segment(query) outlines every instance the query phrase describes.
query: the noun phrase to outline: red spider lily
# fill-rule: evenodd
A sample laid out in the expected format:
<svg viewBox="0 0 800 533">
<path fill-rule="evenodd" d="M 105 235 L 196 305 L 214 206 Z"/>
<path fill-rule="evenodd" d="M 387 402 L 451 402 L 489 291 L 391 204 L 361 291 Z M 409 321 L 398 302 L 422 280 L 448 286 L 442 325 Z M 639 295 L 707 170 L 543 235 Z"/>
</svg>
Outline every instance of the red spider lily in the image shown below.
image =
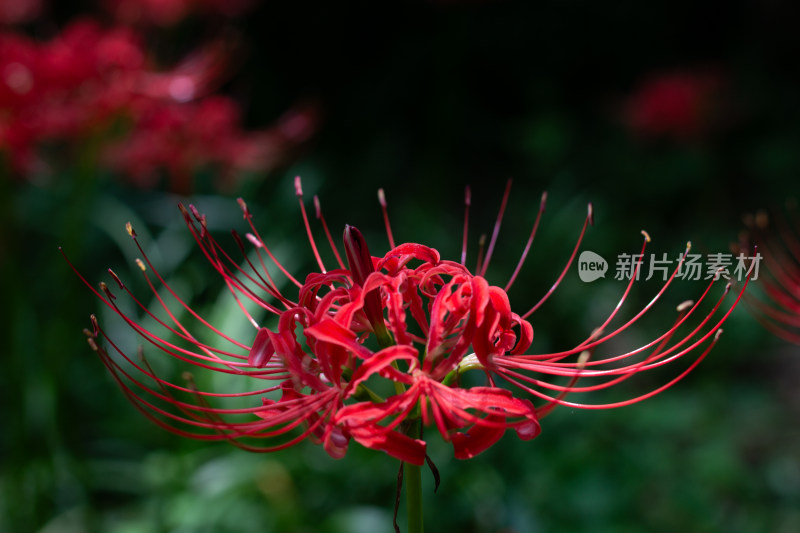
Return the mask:
<svg viewBox="0 0 800 533">
<path fill-rule="evenodd" d="M 248 254 L 244 240 L 234 231 L 234 239 L 245 258 L 242 263 L 229 255 L 207 229 L 205 216 L 192 206 L 181 209 L 187 225 L 206 258 L 222 278 L 255 332 L 252 340 L 236 340 L 215 327 L 185 302 L 155 269 L 130 225 L 128 229 L 144 259 L 137 262 L 163 313 L 157 314 L 139 300 L 112 271 L 112 278 L 158 328 L 148 329 L 117 305 L 117 298 L 105 284 L 93 292 L 156 351 L 196 368 L 232 375 L 252 388 L 223 393 L 200 390 L 189 373 L 185 385 L 175 384 L 114 342 L 93 316 L 88 340 L 134 405 L 154 422 L 178 434 L 208 440 L 229 440 L 248 450 L 269 451 L 285 448 L 307 437 L 319 441 L 334 458 L 343 456 L 351 439 L 417 466 L 426 460 L 426 443 L 414 425 L 432 426 L 453 445 L 456 458 L 470 458 L 490 447 L 510 428 L 522 439 L 533 439 L 540 431 L 539 418 L 559 404 L 598 409 L 632 404 L 660 392 L 681 379 L 703 359 L 719 338 L 720 327 L 742 295 L 722 310 L 727 285 L 708 313 L 694 320 L 716 281 L 712 279 L 697 302 L 680 304 L 677 320 L 653 340 L 631 351 L 597 358 L 595 353 L 647 314 L 673 281 L 680 265 L 651 301 L 633 317 L 612 329 L 611 325 L 633 287 L 634 275 L 609 317 L 581 343 L 563 352 L 540 354 L 530 351 L 534 330 L 527 319 L 548 299 L 569 269 L 592 219 L 591 205 L 571 255 L 549 292 L 523 315 L 513 312 L 507 293 L 526 260 L 544 210 L 545 195 L 520 260 L 505 288 L 490 285 L 484 277 L 496 244 L 510 190 L 509 181 L 488 249 L 479 251 L 479 266 L 473 274 L 465 265 L 470 196 L 467 189 L 462 261 L 443 260 L 435 249 L 414 243 L 395 245 L 382 190 L 379 194 L 391 250 L 380 257 L 372 257 L 358 229 L 348 226 L 344 235 L 346 264 L 336 246 L 315 196 L 316 213 L 337 264 L 328 270 L 314 238 L 298 177 L 296 190 L 310 246 L 319 268 L 300 281 L 278 260 L 254 226 L 250 212 L 242 199 L 238 200 L 251 231 L 245 239 L 255 248 Z M 695 353 L 690 363 L 670 381 L 639 396 L 596 406 L 568 401 L 565 396 L 608 388 L 640 373 L 655 369 Z M 464 386 L 464 374 L 474 370 L 485 376 L 485 385 Z M 256 399 L 238 408 L 211 403 L 252 396 Z M 273 315 L 277 324 L 266 328 L 257 317 Z"/>
<path fill-rule="evenodd" d="M 52 144 L 96 148 L 100 162 L 142 187 L 152 187 L 164 173 L 173 191 L 190 191 L 193 173 L 202 168 L 213 167 L 227 181 L 241 171 L 265 171 L 275 167 L 313 134 L 318 118 L 317 107 L 309 103 L 298 104 L 268 128 L 252 131 L 242 129 L 239 105 L 228 96 L 211 94 L 228 75 L 235 54 L 228 39 L 218 39 L 205 44 L 173 68 L 165 71 L 156 71 L 138 33 L 127 27 L 105 27 L 86 17 L 73 21 L 49 41 L 37 41 L 15 32 L 0 32 L 0 151 L 7 151 L 15 174 L 28 175 L 45 166 L 46 158 L 40 155 Z M 109 135 L 114 125 L 128 126 L 115 138 Z"/>
<path fill-rule="evenodd" d="M 746 301 L 755 318 L 769 331 L 780 338 L 795 344 L 800 344 L 800 238 L 798 234 L 800 222 L 794 203 L 790 202 L 788 211 L 775 210 L 769 215 L 764 211 L 745 216 L 745 224 L 748 228 L 747 233 L 742 236 L 742 246 L 747 241 L 757 242 L 759 252 L 763 257 L 762 275 L 759 279 L 759 292 L 747 294 Z"/>
</svg>

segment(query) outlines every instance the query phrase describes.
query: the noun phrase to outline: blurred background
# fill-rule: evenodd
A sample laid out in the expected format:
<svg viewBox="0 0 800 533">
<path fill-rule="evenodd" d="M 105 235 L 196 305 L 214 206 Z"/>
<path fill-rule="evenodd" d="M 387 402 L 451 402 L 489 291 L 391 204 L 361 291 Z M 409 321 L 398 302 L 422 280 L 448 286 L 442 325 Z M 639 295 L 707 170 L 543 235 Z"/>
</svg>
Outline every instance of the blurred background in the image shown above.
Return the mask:
<svg viewBox="0 0 800 533">
<path fill-rule="evenodd" d="M 800 168 L 800 80 L 796 64 L 800 7 L 791 1 L 633 2 L 417 1 L 376 4 L 206 0 L 0 1 L 0 242 L 4 353 L 0 362 L 0 532 L 390 532 L 398 462 L 354 445 L 339 462 L 309 442 L 269 456 L 178 438 L 152 425 L 128 403 L 80 333 L 101 305 L 59 255 L 59 245 L 91 284 L 106 280 L 109 266 L 147 298 L 132 262 L 139 255 L 123 226 L 131 220 L 156 263 L 195 308 L 235 328 L 240 314 L 197 250 L 176 205 L 196 203 L 222 241 L 231 227 L 246 232 L 235 198 L 245 197 L 263 238 L 301 275 L 313 268 L 291 180 L 301 174 L 307 199 L 318 193 L 334 235 L 348 222 L 365 232 L 375 256 L 388 247 L 375 190 L 385 188 L 396 240 L 424 242 L 457 261 L 461 245 L 464 186 L 472 186 L 471 260 L 479 233 L 491 230 L 507 179 L 514 178 L 511 200 L 488 279 L 503 285 L 516 264 L 545 189 L 549 204 L 528 264 L 510 294 L 512 304 L 527 309 L 552 285 L 576 241 L 589 201 L 596 219 L 582 246 L 607 258 L 639 251 L 642 228 L 653 238 L 649 251 L 676 257 L 690 239 L 698 252 L 727 252 L 743 228 L 742 215 L 763 208 L 779 209 L 796 194 Z M 524 443 L 511 434 L 477 459 L 456 462 L 448 445 L 434 441 L 431 453 L 443 476 L 438 494 L 425 471 L 426 526 L 473 532 L 799 531 L 800 527 L 800 348 L 769 335 L 742 306 L 734 312 L 718 345 L 698 369 L 669 391 L 636 406 L 594 412 L 560 408 L 544 419 L 541 437 Z M 584 285 L 572 268 L 552 298 L 532 318 L 537 353 L 565 349 L 582 340 L 613 307 L 625 285 L 609 277 Z M 621 338 L 621 347 L 648 341 L 674 319 L 674 305 L 703 291 L 703 283 L 678 282 L 645 323 Z M 594 401 L 613 401 L 647 391 L 678 373 L 670 368 L 661 376 L 636 378 Z M 658 285 L 644 284 L 630 296 L 629 317 L 652 297 Z"/>
</svg>

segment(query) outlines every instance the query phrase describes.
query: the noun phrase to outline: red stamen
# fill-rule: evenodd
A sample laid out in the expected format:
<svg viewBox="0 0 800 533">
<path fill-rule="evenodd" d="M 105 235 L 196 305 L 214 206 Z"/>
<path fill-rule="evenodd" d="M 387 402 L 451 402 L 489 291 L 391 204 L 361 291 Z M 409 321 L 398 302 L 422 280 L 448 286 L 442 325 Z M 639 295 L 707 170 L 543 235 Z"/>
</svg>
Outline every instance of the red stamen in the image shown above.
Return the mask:
<svg viewBox="0 0 800 533">
<path fill-rule="evenodd" d="M 491 239 L 482 268 L 479 272 L 479 275 L 484 276 L 488 267 L 499 233 L 500 228 L 505 211 L 511 188 L 512 180 L 508 179 L 498 214 L 493 231 Z"/>
<path fill-rule="evenodd" d="M 378 191 L 378 197 L 382 212 L 384 221 L 385 228 L 387 235 L 390 248 L 393 249 L 396 247 L 391 228 L 389 220 L 388 213 L 387 204 L 385 196 L 384 189 L 380 188 Z"/>
<path fill-rule="evenodd" d="M 300 176 L 296 176 L 294 182 L 296 197 L 297 195 L 301 211 L 303 220 L 310 245 L 321 272 L 323 273 L 327 272 L 320 256 L 311 230 L 303 200 L 303 195 Z"/>
<path fill-rule="evenodd" d="M 525 247 L 516 267 L 504 290 L 507 292 L 513 284 L 521 268 L 524 263 L 532 245 L 532 243 L 537 231 L 541 217 L 545 211 L 545 207 L 547 196 L 546 190 L 542 195 L 538 212 L 531 232 Z"/>
</svg>

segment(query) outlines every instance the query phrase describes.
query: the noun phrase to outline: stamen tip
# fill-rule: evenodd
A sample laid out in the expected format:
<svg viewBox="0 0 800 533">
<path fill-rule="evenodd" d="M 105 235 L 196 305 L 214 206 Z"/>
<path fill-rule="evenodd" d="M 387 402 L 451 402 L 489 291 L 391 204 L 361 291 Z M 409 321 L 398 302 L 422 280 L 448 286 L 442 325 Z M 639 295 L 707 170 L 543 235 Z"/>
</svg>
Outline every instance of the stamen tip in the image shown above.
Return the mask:
<svg viewBox="0 0 800 533">
<path fill-rule="evenodd" d="M 141 259 L 137 258 L 136 257 L 135 262 L 138 267 L 142 272 L 146 272 L 146 267 L 144 263 Z"/>
<path fill-rule="evenodd" d="M 684 311 L 694 305 L 694 301 L 692 300 L 686 300 L 680 304 L 676 307 L 676 311 L 680 313 Z"/>
<path fill-rule="evenodd" d="M 301 197 L 303 196 L 301 181 L 301 177 L 297 175 L 294 179 L 294 184 L 295 192 L 296 196 Z"/>
<path fill-rule="evenodd" d="M 108 272 L 117 283 L 120 289 L 124 290 L 125 286 L 121 280 L 112 269 L 108 268 Z"/>
<path fill-rule="evenodd" d="M 242 210 L 244 215 L 244 218 L 248 218 L 250 215 L 248 208 L 243 198 L 239 197 L 238 199 L 237 197 L 237 202 Z"/>
<path fill-rule="evenodd" d="M 587 215 L 589 220 L 590 225 L 594 226 L 594 221 L 593 204 L 590 202 L 588 205 L 588 211 Z"/>
<path fill-rule="evenodd" d="M 588 350 L 584 350 L 579 356 L 577 363 L 577 367 L 580 371 L 581 370 L 583 369 L 590 358 L 592 353 Z"/>
<path fill-rule="evenodd" d="M 136 232 L 135 231 L 132 226 L 131 222 L 126 222 L 126 230 L 131 237 L 136 238 L 137 236 Z M 183 209 L 182 205 L 180 207 Z"/>
<path fill-rule="evenodd" d="M 651 239 L 647 231 L 643 230 L 641 230 L 641 234 L 645 237 L 645 241 L 648 243 L 652 242 L 651 241 Z"/>
<path fill-rule="evenodd" d="M 387 201 L 386 203 L 385 193 L 383 188 L 379 188 L 377 192 L 380 205 L 384 208 L 387 207 Z"/>
<path fill-rule="evenodd" d="M 321 219 L 321 205 L 319 200 L 318 195 L 314 195 L 313 200 L 314 205 L 315 209 L 315 215 L 317 219 Z"/>
<path fill-rule="evenodd" d="M 723 329 L 719 328 L 715 334 L 714 338 L 714 342 L 717 342 L 723 332 Z"/>
<path fill-rule="evenodd" d="M 544 213 L 545 209 L 547 198 L 547 191 L 543 191 L 540 202 L 540 211 Z"/>
<path fill-rule="evenodd" d="M 469 185 L 465 185 L 465 205 L 467 206 L 471 206 L 471 189 Z"/>
<path fill-rule="evenodd" d="M 246 232 L 246 237 L 249 242 L 257 248 L 263 248 L 263 242 L 259 239 L 253 234 L 248 232 L 247 234 Z"/>
</svg>

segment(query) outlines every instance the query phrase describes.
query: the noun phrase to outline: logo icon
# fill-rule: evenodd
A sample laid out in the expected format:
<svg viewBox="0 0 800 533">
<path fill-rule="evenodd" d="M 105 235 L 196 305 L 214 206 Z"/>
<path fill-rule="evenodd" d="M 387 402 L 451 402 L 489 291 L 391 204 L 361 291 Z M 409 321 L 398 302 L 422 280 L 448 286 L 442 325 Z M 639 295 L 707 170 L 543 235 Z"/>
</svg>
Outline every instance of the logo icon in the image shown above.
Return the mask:
<svg viewBox="0 0 800 533">
<path fill-rule="evenodd" d="M 578 270 L 579 278 L 584 282 L 592 282 L 599 278 L 604 277 L 608 269 L 608 264 L 604 258 L 594 252 L 586 250 L 582 252 L 579 257 L 578 264 Z"/>
</svg>

